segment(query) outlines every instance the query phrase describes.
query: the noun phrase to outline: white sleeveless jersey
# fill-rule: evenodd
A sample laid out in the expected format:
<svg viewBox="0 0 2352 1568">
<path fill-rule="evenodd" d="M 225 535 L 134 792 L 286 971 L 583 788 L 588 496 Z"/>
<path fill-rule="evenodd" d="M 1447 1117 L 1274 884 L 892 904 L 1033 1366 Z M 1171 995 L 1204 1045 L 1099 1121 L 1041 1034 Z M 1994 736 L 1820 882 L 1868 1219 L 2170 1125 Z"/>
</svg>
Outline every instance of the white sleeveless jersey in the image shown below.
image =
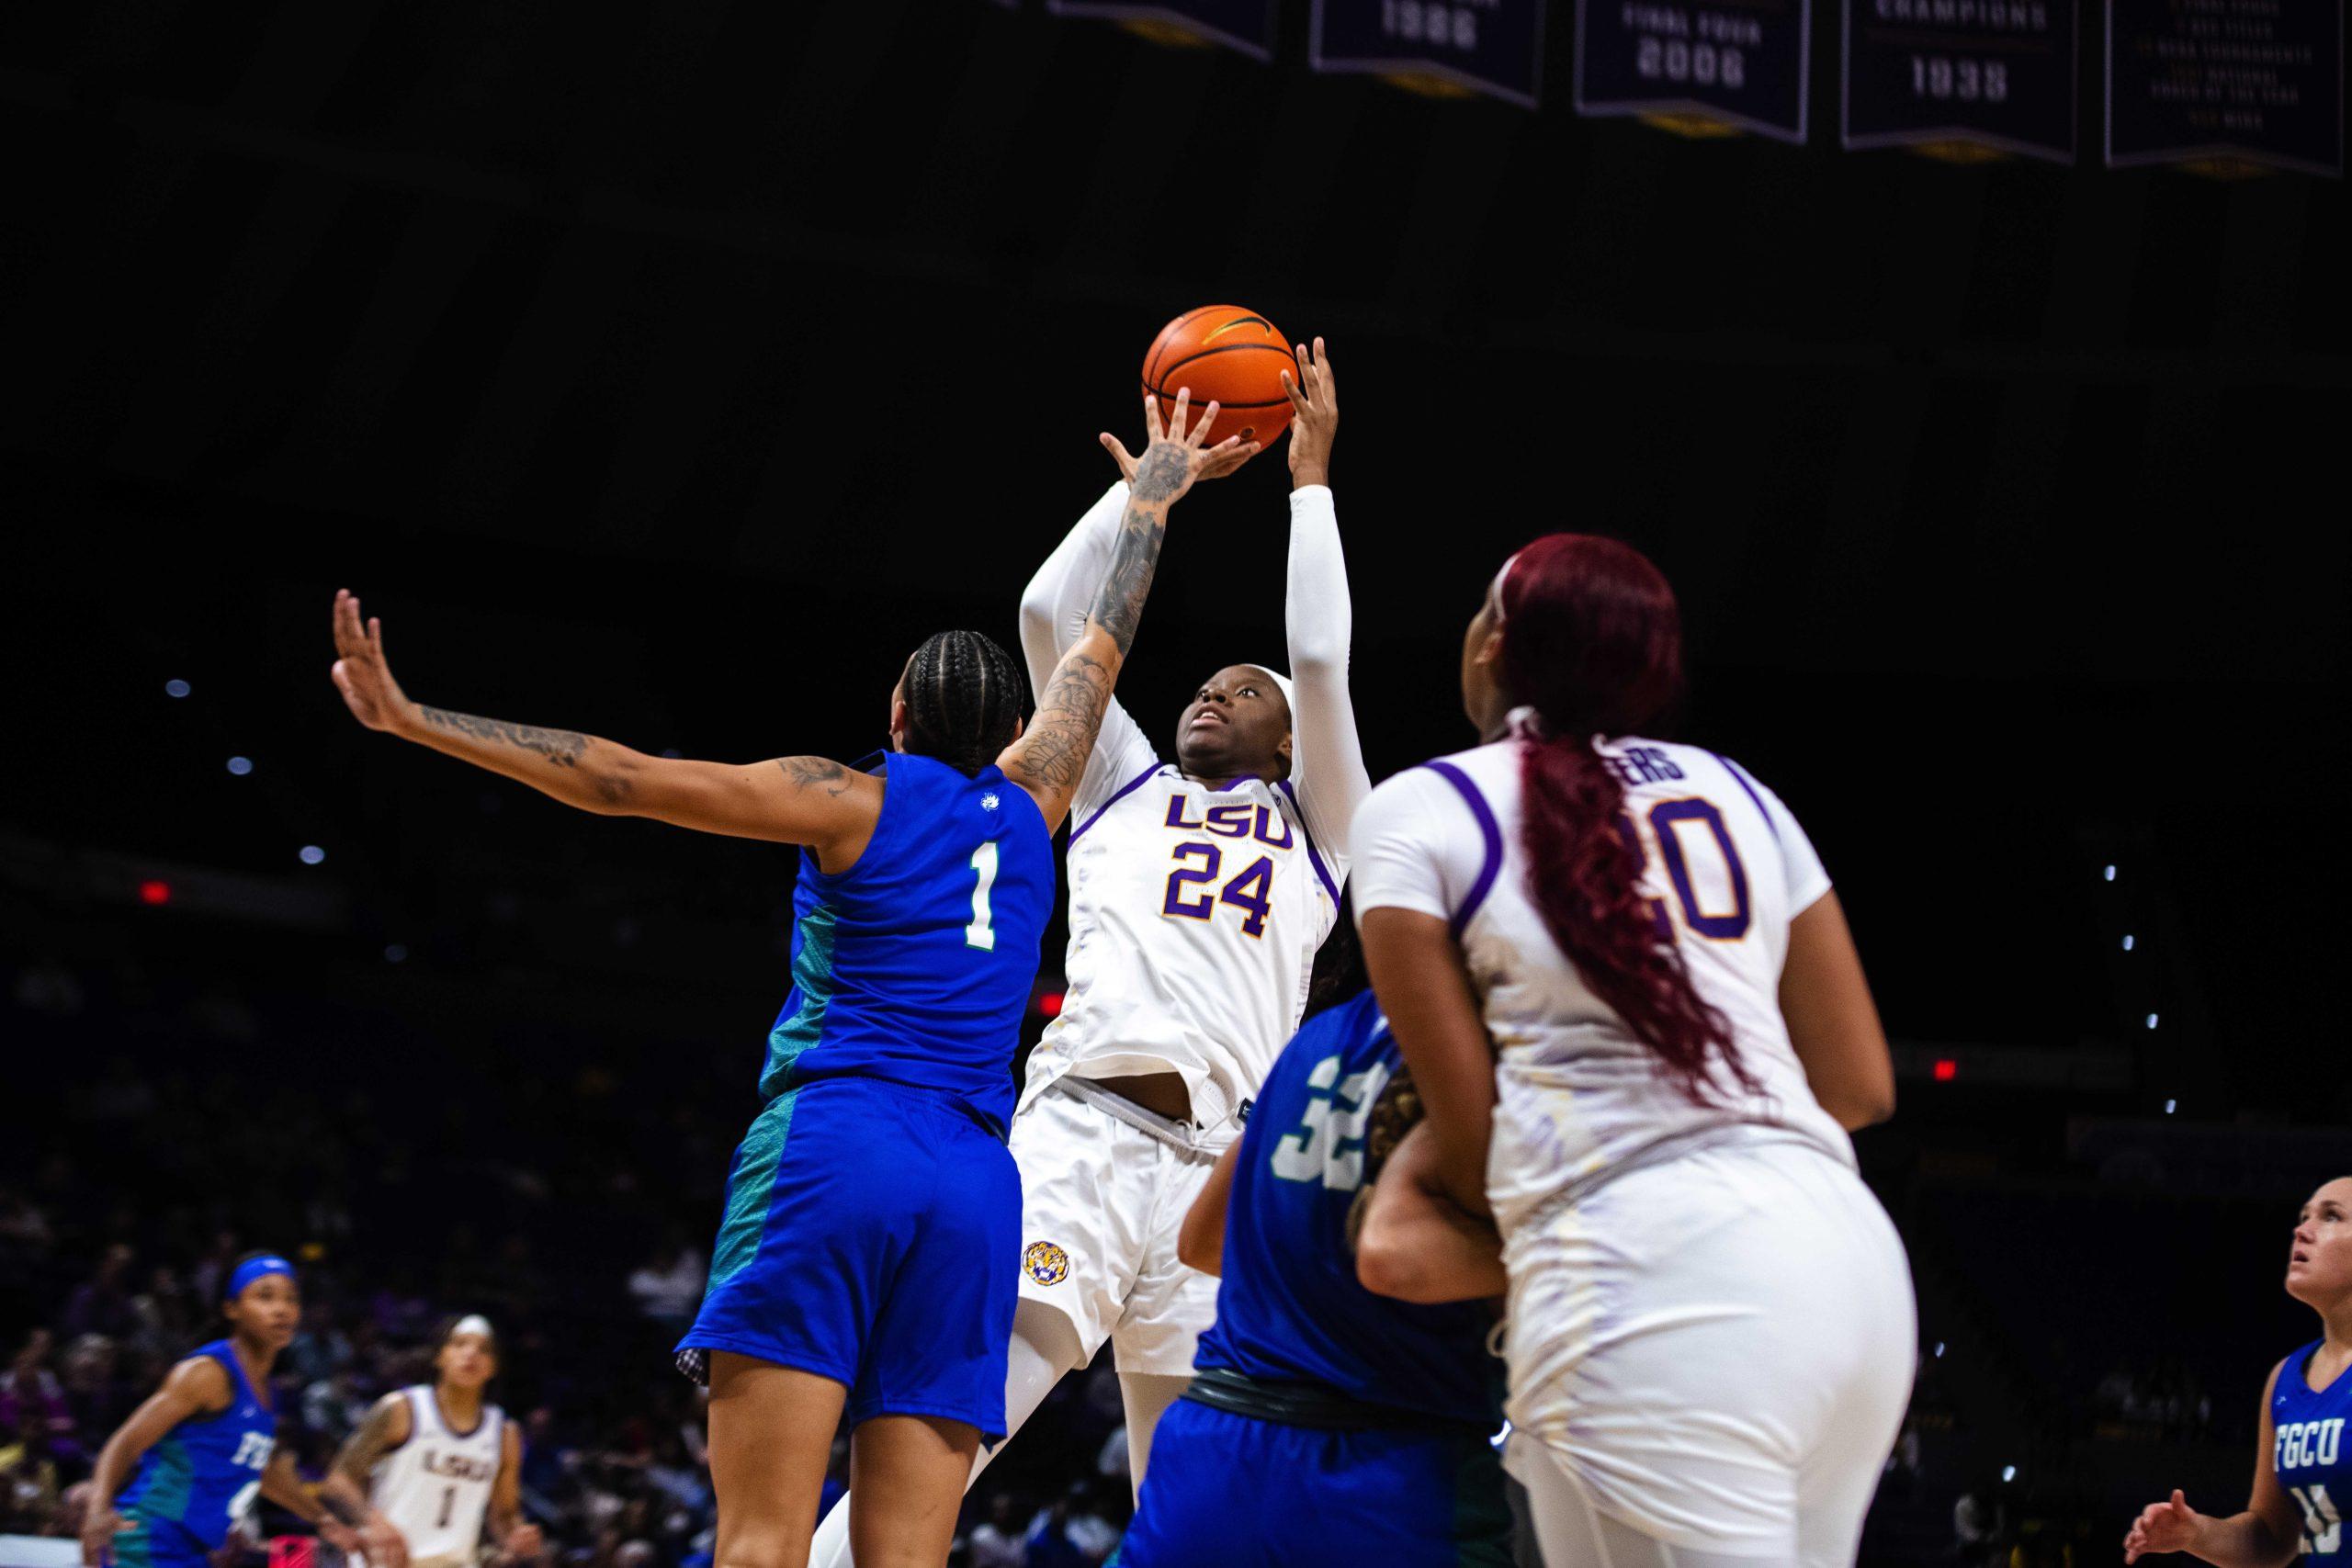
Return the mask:
<svg viewBox="0 0 2352 1568">
<path fill-rule="evenodd" d="M 1448 919 L 1455 928 L 1498 1055 L 1497 1104 L 1487 1174 L 1488 1197 L 1506 1238 L 1555 1199 L 1589 1189 L 1607 1176 L 1748 1123 L 1780 1128 L 1852 1166 L 1851 1140 L 1814 1098 L 1779 1010 L 1778 992 L 1792 919 L 1831 887 L 1815 851 L 1783 804 L 1731 762 L 1698 748 L 1625 737 L 1599 748 L 1626 786 L 1625 821 L 1644 859 L 1644 890 L 1670 930 L 1700 998 L 1721 1010 L 1758 1092 L 1745 1090 L 1717 1066 L 1713 1104 L 1697 1105 L 1657 1073 L 1654 1055 L 1584 981 L 1554 941 L 1526 887 L 1528 862 L 1521 847 L 1521 740 L 1510 739 L 1409 770 L 1380 785 L 1358 814 L 1353 831 L 1359 909 L 1399 906 Z"/>
<path fill-rule="evenodd" d="M 1290 786 L 1251 778 L 1216 787 L 1185 778 L 1176 767 L 1154 761 L 1075 827 L 1067 856 L 1070 931 L 1064 1009 L 1031 1055 L 1023 1104 L 1071 1071 L 1095 1078 L 1171 1071 L 1183 1077 L 1204 1142 L 1226 1138 L 1303 1014 L 1317 952 L 1335 923 L 1346 870 L 1344 851 L 1312 841 Z"/>
<path fill-rule="evenodd" d="M 469 1433 L 455 1433 L 444 1421 L 432 1386 L 419 1385 L 402 1390 L 411 1410 L 412 1428 L 408 1440 L 379 1461 L 370 1482 L 372 1506 L 402 1533 L 412 1560 L 419 1563 L 438 1561 L 474 1562 L 479 1554 L 485 1517 L 503 1456 L 504 1417 L 497 1405 L 485 1405 L 476 1427 Z"/>
</svg>

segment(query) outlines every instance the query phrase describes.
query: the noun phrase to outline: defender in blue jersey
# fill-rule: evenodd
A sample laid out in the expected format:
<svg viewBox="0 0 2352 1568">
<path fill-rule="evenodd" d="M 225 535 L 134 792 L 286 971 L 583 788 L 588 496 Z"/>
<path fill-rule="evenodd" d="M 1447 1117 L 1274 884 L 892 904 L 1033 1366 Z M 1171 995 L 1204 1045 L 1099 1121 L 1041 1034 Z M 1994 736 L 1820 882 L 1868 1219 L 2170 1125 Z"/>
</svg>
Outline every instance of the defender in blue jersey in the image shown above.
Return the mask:
<svg viewBox="0 0 2352 1568">
<path fill-rule="evenodd" d="M 1148 594 L 1170 508 L 1211 465 L 1234 461 L 1242 444 L 1201 445 L 1217 405 L 1187 428 L 1187 397 L 1166 434 L 1147 397 L 1150 441 L 1123 516 L 1117 551 L 1080 637 L 1064 656 L 1024 731 L 1022 670 L 994 641 L 970 631 L 934 635 L 908 661 L 889 704 L 890 756 L 869 773 L 806 755 L 739 767 L 649 756 L 599 739 L 419 706 L 390 677 L 379 627 L 346 592 L 336 598 L 334 682 L 359 721 L 516 779 L 576 807 L 801 846 L 790 992 L 770 1038 L 759 1086 L 766 1103 L 735 1156 L 706 1301 L 680 1348 L 681 1365 L 709 1382 L 710 1461 L 718 1506 L 715 1556 L 731 1568 L 797 1568 L 805 1562 L 832 1435 L 845 1416 L 854 1427 L 854 1550 L 875 1563 L 944 1561 L 964 1485 L 982 1439 L 1000 1437 L 1020 1246 L 1019 1177 L 1003 1141 L 1013 1101 L 1011 1067 L 1053 903 L 1052 835 L 1067 815 Z"/>
<path fill-rule="evenodd" d="M 164 1382 L 114 1433 L 97 1457 L 82 1534 L 83 1562 L 92 1568 L 202 1568 L 261 1496 L 317 1525 L 322 1537 L 346 1551 L 362 1550 L 368 1538 L 326 1517 L 304 1486 L 288 1453 L 275 1448 L 276 1413 L 269 1395 L 269 1371 L 300 1325 L 300 1302 L 293 1268 L 280 1256 L 255 1252 L 237 1260 L 224 1287 L 222 1311 L 232 1331 L 177 1362 Z"/>
<path fill-rule="evenodd" d="M 2274 1368 L 2265 1390 L 2252 1494 L 2246 1509 L 2231 1517 L 2204 1516 L 2188 1506 L 2181 1490 L 2142 1512 L 2124 1540 L 2127 1564 L 2148 1553 L 2184 1551 L 2225 1568 L 2279 1568 L 2301 1558 L 2352 1562 L 2344 1520 L 2352 1510 L 2352 1446 L 2345 1440 L 2352 1412 L 2352 1177 L 2323 1184 L 2307 1201 L 2298 1217 L 2285 1283 L 2288 1293 L 2315 1311 L 2324 1325 L 2323 1337 L 2293 1351 Z"/>
<path fill-rule="evenodd" d="M 1216 1325 L 1201 1340 L 1194 1382 L 1159 1425 L 1137 1512 L 1116 1559 L 1120 1568 L 1264 1564 L 1266 1568 L 1434 1568 L 1511 1562 L 1503 1475 L 1492 1439 L 1502 1425 L 1503 1366 L 1485 1347 L 1495 1315 L 1477 1297 L 1500 1294 L 1504 1282 L 1495 1241 L 1466 1219 L 1454 1235 L 1422 1239 L 1412 1253 L 1432 1280 L 1419 1304 L 1374 1294 L 1361 1280 L 1356 1231 L 1375 1181 L 1420 1111 L 1399 1051 L 1369 991 L 1309 1020 L 1275 1061 L 1240 1139 L 1224 1157 L 1186 1221 L 1182 1254 L 1192 1266 L 1222 1274 Z"/>
</svg>

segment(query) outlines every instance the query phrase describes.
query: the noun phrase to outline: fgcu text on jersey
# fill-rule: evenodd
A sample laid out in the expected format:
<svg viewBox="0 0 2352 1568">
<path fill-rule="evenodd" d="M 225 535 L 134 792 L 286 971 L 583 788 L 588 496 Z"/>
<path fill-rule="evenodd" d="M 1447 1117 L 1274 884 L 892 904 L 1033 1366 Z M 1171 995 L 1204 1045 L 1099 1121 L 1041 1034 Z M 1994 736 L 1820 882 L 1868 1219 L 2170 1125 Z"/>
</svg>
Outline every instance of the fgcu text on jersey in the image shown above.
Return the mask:
<svg viewBox="0 0 2352 1568">
<path fill-rule="evenodd" d="M 2352 1370 L 2340 1374 L 2326 1388 L 2314 1391 L 2308 1385 L 2308 1368 L 2323 1342 L 2316 1340 L 2290 1356 L 2279 1371 L 2272 1400 L 2274 1436 L 2273 1461 L 2278 1483 L 2295 1501 L 2302 1517 L 2301 1553 L 2316 1556 L 2339 1554 L 2343 1550 L 2342 1507 L 2352 1499 L 2352 1459 L 2346 1452 L 2345 1432 L 2347 1417 L 2352 1417 Z"/>
</svg>

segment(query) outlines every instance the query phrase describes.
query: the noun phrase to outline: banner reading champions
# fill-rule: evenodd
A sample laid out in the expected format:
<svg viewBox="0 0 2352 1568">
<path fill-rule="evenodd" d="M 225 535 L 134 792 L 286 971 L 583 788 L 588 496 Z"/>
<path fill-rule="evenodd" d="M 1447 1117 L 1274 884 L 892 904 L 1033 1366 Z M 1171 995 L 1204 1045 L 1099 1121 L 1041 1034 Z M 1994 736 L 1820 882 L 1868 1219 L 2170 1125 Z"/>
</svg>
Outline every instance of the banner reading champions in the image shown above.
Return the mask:
<svg viewBox="0 0 2352 1568">
<path fill-rule="evenodd" d="M 1806 140 L 1811 0 L 1577 0 L 1576 107 L 1584 115 L 1692 114 L 1799 143 Z"/>
<path fill-rule="evenodd" d="M 2344 171 L 2343 109 L 2344 41 L 2341 0 L 2107 0 L 2107 164 L 2118 167 L 2155 163 L 2250 162 L 2342 177 Z"/>
<path fill-rule="evenodd" d="M 1201 36 L 1264 62 L 1272 60 L 1274 49 L 1276 0 L 1160 0 L 1148 4 L 1119 0 L 1046 0 L 1047 10 L 1057 15 L 1102 17 L 1169 26 Z"/>
<path fill-rule="evenodd" d="M 2072 163 L 2076 152 L 2078 0 L 1844 0 L 1844 145 L 1849 149 L 1961 141 Z"/>
<path fill-rule="evenodd" d="M 1433 76 L 1532 108 L 1538 107 L 1545 0 L 1315 0 L 1310 21 L 1310 60 L 1317 72 L 1363 72 Z"/>
</svg>

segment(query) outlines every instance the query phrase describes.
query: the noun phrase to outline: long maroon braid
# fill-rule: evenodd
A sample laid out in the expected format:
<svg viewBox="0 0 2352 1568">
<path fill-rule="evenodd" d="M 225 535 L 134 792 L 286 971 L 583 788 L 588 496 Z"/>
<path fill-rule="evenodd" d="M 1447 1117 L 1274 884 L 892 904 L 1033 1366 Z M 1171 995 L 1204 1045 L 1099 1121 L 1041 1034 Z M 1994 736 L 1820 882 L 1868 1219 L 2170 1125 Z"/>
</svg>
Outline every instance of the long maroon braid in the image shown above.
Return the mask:
<svg viewBox="0 0 2352 1568">
<path fill-rule="evenodd" d="M 1522 747 L 1523 844 L 1530 864 L 1527 889 L 1553 938 L 1587 984 L 1656 1055 L 1660 1073 L 1694 1102 L 1710 1100 L 1710 1058 L 1718 1056 L 1744 1089 L 1759 1087 L 1741 1061 L 1726 1018 L 1699 996 L 1669 932 L 1640 887 L 1641 856 L 1624 813 L 1623 783 L 1594 749 L 1593 738 L 1645 733 L 1675 706 L 1682 689 L 1679 614 L 1671 588 L 1650 560 L 1626 544 L 1592 536 L 1556 533 L 1539 539 L 1516 555 L 1498 581 L 1504 682 L 1517 703 L 1533 706 L 1543 724 Z"/>
</svg>

